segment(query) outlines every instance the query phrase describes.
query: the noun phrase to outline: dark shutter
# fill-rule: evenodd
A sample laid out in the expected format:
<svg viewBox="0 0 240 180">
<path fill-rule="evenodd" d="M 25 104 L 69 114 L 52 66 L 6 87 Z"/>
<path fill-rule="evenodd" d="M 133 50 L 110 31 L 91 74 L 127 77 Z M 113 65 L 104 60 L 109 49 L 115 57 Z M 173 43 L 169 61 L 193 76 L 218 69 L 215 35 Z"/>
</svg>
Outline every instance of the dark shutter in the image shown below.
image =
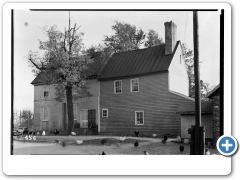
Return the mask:
<svg viewBox="0 0 240 180">
<path fill-rule="evenodd" d="M 94 109 L 90 110 L 88 110 L 88 128 L 95 128 L 96 126 L 96 110 Z"/>
</svg>

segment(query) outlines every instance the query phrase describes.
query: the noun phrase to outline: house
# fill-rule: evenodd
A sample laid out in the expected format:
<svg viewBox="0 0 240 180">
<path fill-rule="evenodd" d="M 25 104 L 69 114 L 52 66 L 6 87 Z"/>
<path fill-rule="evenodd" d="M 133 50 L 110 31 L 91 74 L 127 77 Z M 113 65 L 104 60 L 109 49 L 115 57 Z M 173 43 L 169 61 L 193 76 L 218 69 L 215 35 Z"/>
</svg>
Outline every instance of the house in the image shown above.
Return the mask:
<svg viewBox="0 0 240 180">
<path fill-rule="evenodd" d="M 179 106 L 176 113 L 181 114 L 181 138 L 186 139 L 190 139 L 192 135 L 188 134 L 188 129 L 191 128 L 192 125 L 195 125 L 195 102 L 191 102 L 189 103 L 184 103 Z M 212 109 L 212 101 L 202 101 L 201 104 L 201 126 L 204 126 L 205 130 L 205 142 L 208 142 L 212 143 L 213 139 L 213 132 Z"/>
<path fill-rule="evenodd" d="M 219 83 L 207 96 L 208 98 L 212 100 L 213 104 L 212 105 L 212 110 L 213 132 L 213 146 L 216 147 L 216 144 L 218 139 L 222 134 L 223 136 L 223 119 L 222 120 L 221 117 L 223 118 L 223 113 L 222 116 L 220 114 L 224 112 L 220 110 L 223 104 L 219 103 L 221 102 L 220 95 L 220 85 Z"/>
<path fill-rule="evenodd" d="M 143 135 L 153 134 L 164 135 L 162 134 L 181 135 L 181 116 L 176 113 L 179 104 L 194 101 L 189 97 L 189 85 L 188 76 L 183 55 L 182 56 L 181 42 L 177 40 L 177 27 L 173 21 L 164 23 L 165 27 L 165 44 L 149 48 L 113 54 L 106 65 L 97 62 L 94 65 L 95 72 L 90 76 L 91 85 L 89 89 L 92 96 L 88 98 L 82 98 L 74 100 L 74 117 L 75 131 L 77 128 L 79 133 L 84 133 L 90 128 L 94 128 L 99 134 L 126 134 L 133 135 L 135 130 L 139 130 Z M 66 100 L 59 102 L 55 100 L 55 84 L 45 85 L 39 76 L 33 80 L 34 90 L 34 124 L 36 132 L 44 130 L 49 131 L 56 129 L 63 130 L 67 130 L 67 117 Z"/>
<path fill-rule="evenodd" d="M 187 71 L 185 66 L 185 62 L 182 55 L 181 42 L 177 40 L 177 26 L 173 21 L 164 23 L 165 27 L 165 44 L 149 48 L 136 50 L 127 52 L 117 53 L 112 56 L 102 70 L 98 79 L 100 82 L 100 107 L 101 111 L 100 122 L 100 134 L 126 134 L 133 135 L 135 130 L 140 131 L 140 134 L 149 135 L 154 133 L 160 135 L 166 134 L 177 135 L 181 135 L 181 117 L 176 112 L 179 105 L 186 102 L 191 102 L 195 99 L 189 98 L 189 84 Z"/>
<path fill-rule="evenodd" d="M 66 98 L 60 102 L 56 100 L 55 88 L 56 84 L 52 84 L 48 85 L 44 84 L 42 74 L 39 74 L 31 83 L 34 87 L 34 131 L 52 131 L 56 129 L 63 131 L 67 131 L 68 126 L 67 109 Z M 74 125 L 75 131 L 80 131 L 77 133 L 86 133 L 88 129 L 91 125 L 91 129 L 94 129 L 97 133 L 99 126 L 98 128 L 100 113 L 99 107 L 100 95 L 100 83 L 97 79 L 100 72 L 105 64 L 101 61 L 94 61 L 91 65 L 92 74 L 89 77 L 90 84 L 88 90 L 92 96 L 83 98 L 73 99 L 74 121 Z M 76 92 L 73 91 L 73 97 Z"/>
</svg>

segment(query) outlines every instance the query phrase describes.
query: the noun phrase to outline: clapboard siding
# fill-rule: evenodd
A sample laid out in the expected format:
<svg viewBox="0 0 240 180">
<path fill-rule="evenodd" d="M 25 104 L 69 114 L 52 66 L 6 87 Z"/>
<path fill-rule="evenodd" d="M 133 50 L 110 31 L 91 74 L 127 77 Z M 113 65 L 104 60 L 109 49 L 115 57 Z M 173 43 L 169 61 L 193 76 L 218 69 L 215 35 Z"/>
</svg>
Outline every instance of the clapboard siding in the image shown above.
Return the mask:
<svg viewBox="0 0 240 180">
<path fill-rule="evenodd" d="M 156 133 L 160 135 L 168 133 L 166 134 L 180 135 L 181 131 L 181 126 L 180 115 L 175 113 L 180 103 L 185 102 L 189 102 L 191 100 L 169 92 L 168 81 L 168 73 L 166 73 L 137 77 L 139 80 L 139 92 L 132 93 L 130 89 L 130 80 L 133 78 L 121 79 L 118 80 L 122 80 L 122 94 L 114 94 L 114 80 L 100 81 L 100 108 L 108 108 L 108 118 L 101 117 L 101 125 L 100 133 L 105 134 L 133 134 L 135 130 L 139 130 L 143 134 L 149 134 Z M 144 111 L 144 125 L 135 125 L 135 111 Z"/>
<path fill-rule="evenodd" d="M 169 69 L 169 89 L 172 91 L 177 92 L 183 94 L 187 96 L 189 95 L 189 83 L 188 76 L 184 59 L 182 56 L 182 53 L 180 45 L 179 48 L 177 48 L 171 63 Z"/>
<path fill-rule="evenodd" d="M 187 129 L 191 128 L 191 125 L 195 125 L 195 115 L 181 115 L 181 137 L 184 138 L 190 138 L 190 133 L 189 135 Z M 205 138 L 213 138 L 213 133 L 212 126 L 213 128 L 212 119 L 212 115 L 210 114 L 202 114 L 201 119 L 201 123 L 205 128 Z"/>
</svg>

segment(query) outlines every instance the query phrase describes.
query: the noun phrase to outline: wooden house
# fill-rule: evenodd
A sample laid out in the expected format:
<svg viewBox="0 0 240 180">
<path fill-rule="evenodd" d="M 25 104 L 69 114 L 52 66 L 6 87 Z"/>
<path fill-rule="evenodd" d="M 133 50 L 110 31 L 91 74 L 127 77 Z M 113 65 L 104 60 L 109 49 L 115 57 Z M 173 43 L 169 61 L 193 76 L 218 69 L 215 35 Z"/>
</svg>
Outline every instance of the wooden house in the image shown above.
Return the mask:
<svg viewBox="0 0 240 180">
<path fill-rule="evenodd" d="M 177 40 L 177 27 L 173 21 L 164 23 L 165 27 L 165 44 L 159 45 L 154 47 L 125 52 L 114 54 L 103 69 L 98 79 L 100 82 L 100 107 L 101 111 L 100 122 L 100 134 L 128 134 L 133 135 L 135 130 L 140 131 L 140 134 L 148 135 L 155 134 L 162 136 L 163 134 L 180 135 L 181 133 L 181 117 L 176 112 L 179 105 L 185 102 L 190 102 L 194 100 L 189 97 L 189 84 L 187 71 L 185 66 L 185 62 L 182 55 L 181 42 Z"/>
<path fill-rule="evenodd" d="M 164 134 L 181 135 L 181 117 L 176 112 L 179 105 L 186 102 L 191 102 L 194 100 L 189 97 L 189 81 L 184 59 L 182 53 L 181 42 L 177 40 L 177 27 L 173 21 L 164 23 L 165 27 L 165 44 L 143 49 L 113 54 L 105 66 L 96 60 L 95 71 L 90 77 L 91 85 L 89 89 L 92 96 L 89 98 L 81 98 L 74 101 L 74 112 L 75 128 L 79 128 L 80 133 L 93 127 L 101 134 L 126 134 L 133 135 L 135 130 L 140 131 L 140 134 L 146 135 L 157 134 L 161 136 Z M 67 130 L 67 117 L 66 100 L 60 103 L 55 100 L 55 90 L 54 83 L 48 86 L 43 83 L 39 75 L 32 83 L 34 86 L 34 126 L 36 131 L 44 130 L 48 131 L 56 129 L 63 130 Z"/>
</svg>

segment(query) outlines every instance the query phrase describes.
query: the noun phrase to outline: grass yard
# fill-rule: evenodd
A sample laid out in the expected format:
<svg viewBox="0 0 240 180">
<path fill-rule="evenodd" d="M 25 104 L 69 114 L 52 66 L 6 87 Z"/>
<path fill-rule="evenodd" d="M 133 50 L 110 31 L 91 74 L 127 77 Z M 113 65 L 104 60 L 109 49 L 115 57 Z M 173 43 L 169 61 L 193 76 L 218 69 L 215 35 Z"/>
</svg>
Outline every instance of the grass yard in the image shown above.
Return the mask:
<svg viewBox="0 0 240 180">
<path fill-rule="evenodd" d="M 119 136 L 37 136 L 35 141 L 22 141 L 18 140 L 14 142 L 21 143 L 21 148 L 16 149 L 15 154 L 66 154 L 99 155 L 104 151 L 107 155 L 143 155 L 145 150 L 151 155 L 190 155 L 190 145 L 181 143 L 171 142 L 175 139 L 169 139 L 164 145 L 160 138 L 133 137 L 127 137 L 122 143 L 119 139 Z M 210 149 L 211 154 L 218 154 L 217 149 Z M 65 142 L 66 146 L 64 148 L 60 143 L 56 143 L 55 140 L 57 140 L 61 142 Z M 179 149 L 179 145 L 184 145 L 184 151 L 181 153 Z M 83 143 L 79 145 L 76 144 L 76 140 L 83 140 Z M 137 139 L 139 145 L 135 148 L 134 143 Z M 48 143 L 49 147 L 42 143 Z M 33 145 L 34 143 L 34 147 L 30 147 L 32 142 Z M 24 144 L 26 145 L 24 148 Z"/>
</svg>

